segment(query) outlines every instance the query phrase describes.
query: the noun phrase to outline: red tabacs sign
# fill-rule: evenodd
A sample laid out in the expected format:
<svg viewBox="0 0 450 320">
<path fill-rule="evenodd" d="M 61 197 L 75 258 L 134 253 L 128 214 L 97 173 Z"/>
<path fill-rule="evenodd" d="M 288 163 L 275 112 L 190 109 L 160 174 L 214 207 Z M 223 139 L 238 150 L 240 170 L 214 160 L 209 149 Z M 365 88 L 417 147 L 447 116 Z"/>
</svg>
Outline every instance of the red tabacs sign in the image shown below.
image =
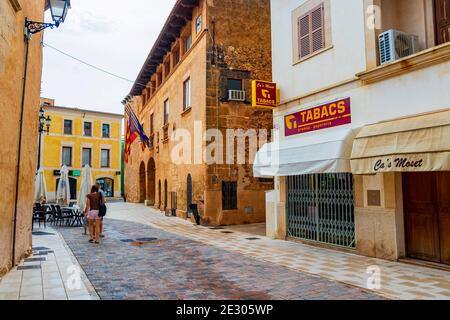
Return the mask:
<svg viewBox="0 0 450 320">
<path fill-rule="evenodd" d="M 351 123 L 351 111 L 350 98 L 340 100 L 309 109 L 300 111 L 294 114 L 285 116 L 285 135 L 290 136 L 324 129 L 343 125 Z"/>
</svg>

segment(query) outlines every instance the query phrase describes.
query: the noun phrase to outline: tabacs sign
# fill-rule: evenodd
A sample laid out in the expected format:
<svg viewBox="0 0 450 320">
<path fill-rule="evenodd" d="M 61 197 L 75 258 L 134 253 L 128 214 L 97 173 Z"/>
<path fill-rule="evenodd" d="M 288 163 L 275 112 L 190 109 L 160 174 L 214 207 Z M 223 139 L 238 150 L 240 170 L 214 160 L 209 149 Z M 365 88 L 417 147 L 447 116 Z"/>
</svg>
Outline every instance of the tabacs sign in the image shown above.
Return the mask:
<svg viewBox="0 0 450 320">
<path fill-rule="evenodd" d="M 312 108 L 300 111 L 296 113 L 285 116 L 285 135 L 290 136 L 339 126 L 351 123 L 351 111 L 350 98 L 346 98 Z"/>
<path fill-rule="evenodd" d="M 277 93 L 277 86 L 275 83 L 263 81 L 255 80 L 252 83 L 252 106 L 255 108 L 261 108 L 272 109 L 276 108 L 278 104 Z"/>
</svg>

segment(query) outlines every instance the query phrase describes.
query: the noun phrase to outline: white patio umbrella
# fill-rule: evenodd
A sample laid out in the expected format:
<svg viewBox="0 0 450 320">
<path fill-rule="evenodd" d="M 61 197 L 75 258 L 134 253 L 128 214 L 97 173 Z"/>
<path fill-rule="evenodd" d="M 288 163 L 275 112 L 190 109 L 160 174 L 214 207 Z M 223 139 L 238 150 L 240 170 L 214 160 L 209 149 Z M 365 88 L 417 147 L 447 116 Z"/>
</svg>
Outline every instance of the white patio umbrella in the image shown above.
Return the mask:
<svg viewBox="0 0 450 320">
<path fill-rule="evenodd" d="M 86 198 L 87 196 L 90 192 L 93 185 L 92 171 L 89 165 L 87 165 L 83 168 L 82 175 L 81 188 L 78 199 L 78 205 L 80 209 L 84 211 L 84 210 L 86 206 Z"/>
<path fill-rule="evenodd" d="M 69 204 L 71 196 L 70 186 L 69 179 L 69 171 L 67 167 L 63 166 L 61 169 L 60 174 L 60 178 L 56 194 L 56 200 L 57 204 L 64 206 L 66 206 Z"/>
<path fill-rule="evenodd" d="M 40 169 L 35 177 L 34 201 L 37 203 L 41 203 L 45 201 L 46 203 L 47 199 L 47 191 L 45 178 L 43 169 Z"/>
</svg>

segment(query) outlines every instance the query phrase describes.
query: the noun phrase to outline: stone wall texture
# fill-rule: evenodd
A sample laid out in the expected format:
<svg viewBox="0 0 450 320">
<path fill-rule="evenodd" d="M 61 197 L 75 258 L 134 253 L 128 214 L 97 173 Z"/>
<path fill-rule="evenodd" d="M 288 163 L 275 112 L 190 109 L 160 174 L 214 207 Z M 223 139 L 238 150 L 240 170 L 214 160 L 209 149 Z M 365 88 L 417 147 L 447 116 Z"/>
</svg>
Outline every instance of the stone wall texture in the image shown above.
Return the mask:
<svg viewBox="0 0 450 320">
<path fill-rule="evenodd" d="M 270 110 L 255 109 L 251 108 L 251 80 L 271 80 L 271 44 L 270 1 L 234 0 L 215 1 L 205 0 L 194 11 L 193 18 L 202 15 L 203 29 L 207 28 L 208 32 L 203 31 L 198 34 L 195 30 L 195 23 L 186 27 L 192 29 L 194 46 L 182 59 L 152 98 L 144 104 L 142 97 L 134 97 L 133 108 L 143 121 L 146 132 L 150 134 L 150 118 L 153 113 L 155 148 L 143 151 L 138 143 L 133 144 L 131 160 L 125 171 L 125 186 L 127 201 L 144 202 L 162 209 L 172 209 L 171 192 L 176 196 L 176 212 L 179 217 L 187 218 L 187 181 L 190 174 L 193 182 L 193 202 L 198 204 L 204 222 L 214 225 L 220 225 L 265 222 L 265 191 L 273 188 L 273 183 L 254 178 L 252 170 L 253 155 L 249 153 L 249 145 L 246 146 L 247 164 L 217 164 L 210 165 L 191 154 L 192 164 L 177 164 L 173 162 L 172 154 L 179 143 L 172 138 L 163 142 L 163 106 L 166 99 L 170 100 L 169 137 L 178 129 L 184 129 L 191 133 L 192 151 L 201 146 L 204 152 L 209 144 L 201 137 L 207 129 L 216 129 L 225 136 L 227 129 L 265 129 L 269 131 L 273 128 L 272 114 Z M 238 210 L 222 210 L 222 181 L 237 182 L 238 187 Z M 226 86 L 228 78 L 242 79 L 246 97 L 246 102 L 228 101 Z M 183 83 L 188 77 L 191 81 L 191 109 L 183 113 Z M 196 133 L 194 122 L 201 125 L 200 137 Z M 228 148 L 225 142 L 219 145 L 224 151 Z M 165 199 L 167 189 L 167 206 Z"/>
<path fill-rule="evenodd" d="M 0 135 L 5 142 L 0 150 L 0 202 L 2 206 L 0 213 L 0 276 L 9 270 L 12 266 L 12 252 L 15 199 L 15 191 L 17 171 L 18 147 L 22 90 L 25 56 L 24 25 L 25 17 L 41 22 L 44 18 L 44 0 L 23 1 L 25 0 L 1 0 L 0 5 L 0 107 L 3 119 L 0 125 Z M 19 190 L 16 232 L 16 263 L 23 257 L 31 252 L 31 229 L 34 181 L 37 159 L 37 146 L 38 116 L 42 66 L 42 34 L 33 35 L 29 48 L 29 60 L 27 78 L 27 86 L 25 103 L 21 152 Z"/>
</svg>

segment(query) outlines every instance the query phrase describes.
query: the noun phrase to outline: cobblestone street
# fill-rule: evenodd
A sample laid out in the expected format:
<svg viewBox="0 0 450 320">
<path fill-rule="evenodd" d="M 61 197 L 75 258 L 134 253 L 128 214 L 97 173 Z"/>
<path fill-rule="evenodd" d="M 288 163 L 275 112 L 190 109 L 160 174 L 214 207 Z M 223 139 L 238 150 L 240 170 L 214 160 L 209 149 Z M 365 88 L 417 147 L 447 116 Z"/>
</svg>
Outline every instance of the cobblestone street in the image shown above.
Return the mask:
<svg viewBox="0 0 450 320">
<path fill-rule="evenodd" d="M 258 261 L 242 254 L 229 252 L 211 245 L 205 244 L 142 224 L 117 220 L 106 220 L 106 237 L 101 245 L 88 244 L 88 238 L 81 236 L 81 229 L 59 229 L 101 299 L 252 299 L 379 299 L 380 297 L 357 288 L 301 272 L 297 272 L 265 262 Z"/>
</svg>

